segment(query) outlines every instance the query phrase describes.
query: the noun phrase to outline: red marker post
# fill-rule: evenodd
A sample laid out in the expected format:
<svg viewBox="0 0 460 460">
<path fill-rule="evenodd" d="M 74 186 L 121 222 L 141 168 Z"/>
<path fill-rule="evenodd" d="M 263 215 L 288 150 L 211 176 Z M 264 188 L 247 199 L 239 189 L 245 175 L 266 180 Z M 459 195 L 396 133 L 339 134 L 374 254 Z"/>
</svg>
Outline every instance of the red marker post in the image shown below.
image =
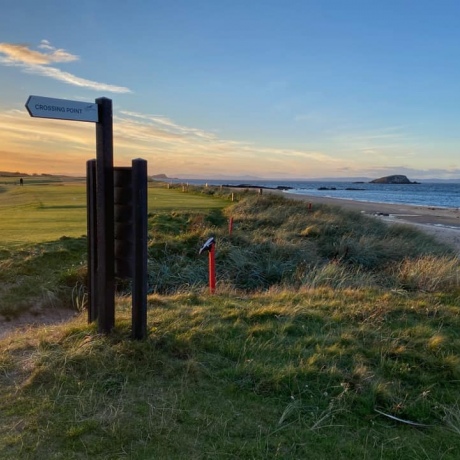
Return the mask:
<svg viewBox="0 0 460 460">
<path fill-rule="evenodd" d="M 215 254 L 215 241 L 214 237 L 210 237 L 206 242 L 200 250 L 199 253 L 200 254 L 205 251 L 208 251 L 208 257 L 209 279 L 209 285 L 210 293 L 214 295 L 216 284 L 216 277 Z"/>
<path fill-rule="evenodd" d="M 215 244 L 214 242 L 211 246 L 208 257 L 209 269 L 209 283 L 210 293 L 214 295 L 216 284 L 216 276 L 215 255 Z"/>
</svg>

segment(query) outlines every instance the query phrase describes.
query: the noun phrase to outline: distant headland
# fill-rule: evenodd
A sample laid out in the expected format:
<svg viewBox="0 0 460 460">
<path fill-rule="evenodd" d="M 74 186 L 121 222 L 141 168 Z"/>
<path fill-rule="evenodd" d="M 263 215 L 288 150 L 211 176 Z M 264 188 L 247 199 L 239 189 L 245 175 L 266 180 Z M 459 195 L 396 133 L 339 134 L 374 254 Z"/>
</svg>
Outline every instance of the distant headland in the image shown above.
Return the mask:
<svg viewBox="0 0 460 460">
<path fill-rule="evenodd" d="M 419 182 L 413 182 L 408 179 L 407 176 L 403 175 L 389 175 L 391 176 L 387 176 L 383 177 L 370 181 L 370 183 L 389 184 L 419 184 Z"/>
<path fill-rule="evenodd" d="M 159 174 L 157 174 L 150 176 L 152 180 L 177 180 L 177 178 L 171 178 L 166 175 L 167 174 L 161 173 Z"/>
</svg>

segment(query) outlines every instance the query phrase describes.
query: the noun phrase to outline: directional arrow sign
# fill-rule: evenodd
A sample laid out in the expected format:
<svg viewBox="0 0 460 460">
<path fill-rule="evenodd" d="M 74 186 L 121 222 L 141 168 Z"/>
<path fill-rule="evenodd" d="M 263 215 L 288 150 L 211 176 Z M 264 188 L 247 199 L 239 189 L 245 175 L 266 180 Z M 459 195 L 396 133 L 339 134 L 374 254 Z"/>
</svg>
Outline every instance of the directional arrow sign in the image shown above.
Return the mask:
<svg viewBox="0 0 460 460">
<path fill-rule="evenodd" d="M 60 119 L 77 121 L 98 122 L 98 104 L 92 103 L 68 100 L 51 98 L 31 95 L 28 99 L 25 106 L 29 113 L 33 117 Z"/>
</svg>

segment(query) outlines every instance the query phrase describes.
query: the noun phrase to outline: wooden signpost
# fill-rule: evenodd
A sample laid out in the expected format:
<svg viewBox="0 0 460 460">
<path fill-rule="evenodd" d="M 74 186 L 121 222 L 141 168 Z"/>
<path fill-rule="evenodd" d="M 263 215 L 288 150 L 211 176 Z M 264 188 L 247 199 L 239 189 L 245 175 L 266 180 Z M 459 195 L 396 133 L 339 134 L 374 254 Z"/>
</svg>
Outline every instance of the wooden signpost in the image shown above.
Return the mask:
<svg viewBox="0 0 460 460">
<path fill-rule="evenodd" d="M 36 96 L 29 96 L 25 106 L 32 117 L 58 119 L 96 123 L 96 160 L 87 161 L 87 208 L 88 250 L 88 322 L 98 320 L 98 332 L 109 333 L 115 325 L 115 230 L 114 211 L 115 207 L 114 196 L 113 134 L 112 100 L 106 98 L 99 98 L 93 103 Z M 147 171 L 146 160 L 134 160 L 130 177 L 132 190 L 135 199 L 128 204 L 129 225 L 127 227 L 128 239 L 132 241 L 132 257 L 127 256 L 132 267 L 130 271 L 121 263 L 119 271 L 133 278 L 133 318 L 132 333 L 134 338 L 145 338 L 147 333 L 147 314 L 146 307 L 147 285 Z"/>
<path fill-rule="evenodd" d="M 98 122 L 98 103 L 92 103 L 51 98 L 30 95 L 26 103 L 26 108 L 32 117 L 59 119 L 78 121 L 94 122 Z"/>
</svg>

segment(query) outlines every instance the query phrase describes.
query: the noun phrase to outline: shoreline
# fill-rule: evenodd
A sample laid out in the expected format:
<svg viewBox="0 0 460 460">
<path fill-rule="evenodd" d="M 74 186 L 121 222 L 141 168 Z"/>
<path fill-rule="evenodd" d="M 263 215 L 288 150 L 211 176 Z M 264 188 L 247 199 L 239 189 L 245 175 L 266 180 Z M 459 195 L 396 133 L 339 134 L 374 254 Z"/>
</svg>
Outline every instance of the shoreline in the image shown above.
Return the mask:
<svg viewBox="0 0 460 460">
<path fill-rule="evenodd" d="M 326 197 L 321 197 L 309 195 L 292 193 L 293 192 L 286 193 L 282 192 L 284 196 L 299 200 L 303 200 L 313 203 L 327 204 L 360 211 L 360 212 L 381 217 L 388 217 L 395 220 L 418 224 L 433 225 L 457 228 L 460 230 L 460 208 L 451 208 L 428 206 L 422 206 L 406 204 L 392 203 L 383 203 L 345 199 Z"/>
<path fill-rule="evenodd" d="M 407 223 L 425 225 L 430 225 L 455 229 L 460 230 L 460 208 L 451 208 L 439 206 L 426 206 L 411 204 L 393 203 L 362 201 L 355 199 L 349 199 L 319 196 L 302 193 L 295 193 L 294 189 L 287 187 L 281 187 L 275 188 L 242 184 L 238 186 L 223 185 L 240 191 L 249 189 L 260 190 L 260 193 L 273 193 L 281 195 L 291 199 L 307 201 L 313 205 L 316 203 L 337 206 L 344 208 L 362 212 L 362 213 Z"/>
</svg>

